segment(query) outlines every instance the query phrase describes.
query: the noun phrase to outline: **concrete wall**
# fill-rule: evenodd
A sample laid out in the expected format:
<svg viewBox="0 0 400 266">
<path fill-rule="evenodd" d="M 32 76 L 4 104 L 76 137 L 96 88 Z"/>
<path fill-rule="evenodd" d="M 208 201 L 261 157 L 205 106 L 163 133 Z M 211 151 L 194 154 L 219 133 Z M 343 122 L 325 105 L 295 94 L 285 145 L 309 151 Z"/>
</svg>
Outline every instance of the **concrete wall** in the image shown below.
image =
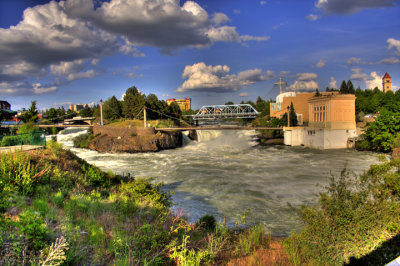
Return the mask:
<svg viewBox="0 0 400 266">
<path fill-rule="evenodd" d="M 134 127 L 130 128 L 124 127 L 101 126 L 94 126 L 93 129 L 93 134 L 96 135 L 100 133 L 100 134 L 118 138 L 119 137 L 121 138 L 133 136 L 146 136 L 152 135 L 156 134 L 154 128 L 138 128 Z"/>
<path fill-rule="evenodd" d="M 284 144 L 291 146 L 303 146 L 311 148 L 320 149 L 335 149 L 348 148 L 348 139 L 356 137 L 357 133 L 355 129 L 345 130 L 340 130 L 318 129 L 310 127 L 300 127 L 292 128 L 284 127 Z"/>
<path fill-rule="evenodd" d="M 304 133 L 304 128 L 296 127 L 285 127 L 284 132 L 284 143 L 285 145 L 294 146 L 299 146 L 303 145 Z"/>
</svg>

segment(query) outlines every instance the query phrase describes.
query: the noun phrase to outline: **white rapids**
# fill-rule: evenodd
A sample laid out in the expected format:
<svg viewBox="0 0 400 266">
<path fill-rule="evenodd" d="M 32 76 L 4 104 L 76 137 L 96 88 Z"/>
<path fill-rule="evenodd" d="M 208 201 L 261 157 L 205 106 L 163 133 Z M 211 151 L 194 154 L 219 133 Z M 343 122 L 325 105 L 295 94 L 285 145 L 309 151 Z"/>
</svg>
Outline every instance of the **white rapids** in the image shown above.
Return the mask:
<svg viewBox="0 0 400 266">
<path fill-rule="evenodd" d="M 261 223 L 274 235 L 287 235 L 292 231 L 300 228 L 301 224 L 296 213 L 288 204 L 295 206 L 315 203 L 319 194 L 328 183 L 328 179 L 331 174 L 338 175 L 344 167 L 356 173 L 361 173 L 371 165 L 378 162 L 378 156 L 373 153 L 350 150 L 314 150 L 302 147 L 270 146 L 258 146 L 254 139 L 255 132 L 227 130 L 215 131 L 198 131 L 199 141 L 191 141 L 184 137 L 186 144 L 181 148 L 153 153 L 121 154 L 99 153 L 91 150 L 72 148 L 71 143 L 72 136 L 84 133 L 82 129 L 59 132 L 58 141 L 64 143 L 80 157 L 104 170 L 120 174 L 129 173 L 137 177 L 154 177 L 156 182 L 163 182 L 166 190 L 172 190 L 176 193 L 173 197 L 174 209 L 181 211 L 193 222 L 205 214 L 211 214 L 221 221 L 225 215 L 229 226 L 233 225 L 245 211 L 250 210 L 247 219 L 249 223 Z"/>
</svg>

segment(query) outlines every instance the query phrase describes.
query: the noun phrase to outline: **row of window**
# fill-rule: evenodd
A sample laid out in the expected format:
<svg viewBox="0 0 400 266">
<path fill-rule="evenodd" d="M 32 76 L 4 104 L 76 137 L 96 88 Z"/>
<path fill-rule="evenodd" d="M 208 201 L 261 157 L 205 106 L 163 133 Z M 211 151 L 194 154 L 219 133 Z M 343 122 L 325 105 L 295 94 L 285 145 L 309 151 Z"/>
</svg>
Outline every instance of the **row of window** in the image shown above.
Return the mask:
<svg viewBox="0 0 400 266">
<path fill-rule="evenodd" d="M 327 108 L 324 104 L 324 106 L 314 106 L 314 122 L 322 122 L 326 120 L 327 118 Z"/>
</svg>

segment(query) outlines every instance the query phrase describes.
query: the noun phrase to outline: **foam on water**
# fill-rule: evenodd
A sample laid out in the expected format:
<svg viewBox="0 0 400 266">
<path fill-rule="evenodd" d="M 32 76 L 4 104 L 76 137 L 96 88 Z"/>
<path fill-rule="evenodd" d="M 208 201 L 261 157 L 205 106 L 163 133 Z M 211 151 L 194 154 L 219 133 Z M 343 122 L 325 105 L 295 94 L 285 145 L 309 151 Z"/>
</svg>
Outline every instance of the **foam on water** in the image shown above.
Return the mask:
<svg viewBox="0 0 400 266">
<path fill-rule="evenodd" d="M 288 205 L 311 204 L 316 201 L 318 194 L 328 182 L 330 174 L 338 174 L 346 165 L 349 170 L 359 173 L 365 170 L 372 164 L 379 162 L 376 154 L 365 152 L 358 152 L 354 150 L 327 150 L 323 151 L 297 147 L 273 146 L 269 147 L 255 146 L 253 139 L 254 132 L 222 130 L 220 131 L 198 131 L 199 141 L 189 142 L 182 148 L 154 153 L 122 154 L 100 154 L 94 151 L 82 149 L 71 148 L 77 155 L 104 170 L 119 173 L 130 173 L 137 177 L 155 177 L 155 182 L 164 182 L 166 190 L 173 190 L 177 193 L 173 197 L 175 204 L 175 209 L 182 209 L 191 221 L 195 221 L 204 214 L 211 214 L 222 220 L 225 215 L 229 224 L 233 224 L 244 211 L 250 209 L 247 219 L 250 223 L 262 223 L 275 235 L 285 235 L 301 226 L 300 222 L 296 214 Z M 70 135 L 77 135 L 76 131 Z"/>
</svg>

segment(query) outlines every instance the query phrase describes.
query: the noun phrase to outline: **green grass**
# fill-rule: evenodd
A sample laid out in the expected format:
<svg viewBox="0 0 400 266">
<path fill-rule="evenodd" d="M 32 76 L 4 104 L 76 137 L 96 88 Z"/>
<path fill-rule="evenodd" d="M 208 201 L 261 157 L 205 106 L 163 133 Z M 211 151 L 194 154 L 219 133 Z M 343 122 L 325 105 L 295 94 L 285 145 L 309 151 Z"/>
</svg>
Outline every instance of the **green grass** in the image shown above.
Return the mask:
<svg viewBox="0 0 400 266">
<path fill-rule="evenodd" d="M 227 243 L 233 244 L 232 239 L 237 239 L 238 232 L 214 224 L 212 217 L 207 217 L 212 227 L 206 229 L 188 224 L 186 220 L 172 214 L 169 209 L 172 205 L 170 194 L 162 190 L 162 184 L 154 184 L 151 179 L 128 180 L 123 177 L 104 172 L 80 159 L 70 152 L 62 149 L 57 143 L 50 142 L 46 150 L 0 154 L 0 265 L 41 264 L 50 265 L 54 262 L 68 264 L 102 264 L 128 265 L 133 264 L 154 265 L 196 263 L 212 263 L 224 249 Z M 246 237 L 252 238 L 250 234 L 241 236 L 240 241 L 247 243 Z M 250 241 L 252 251 L 257 243 Z"/>
</svg>

